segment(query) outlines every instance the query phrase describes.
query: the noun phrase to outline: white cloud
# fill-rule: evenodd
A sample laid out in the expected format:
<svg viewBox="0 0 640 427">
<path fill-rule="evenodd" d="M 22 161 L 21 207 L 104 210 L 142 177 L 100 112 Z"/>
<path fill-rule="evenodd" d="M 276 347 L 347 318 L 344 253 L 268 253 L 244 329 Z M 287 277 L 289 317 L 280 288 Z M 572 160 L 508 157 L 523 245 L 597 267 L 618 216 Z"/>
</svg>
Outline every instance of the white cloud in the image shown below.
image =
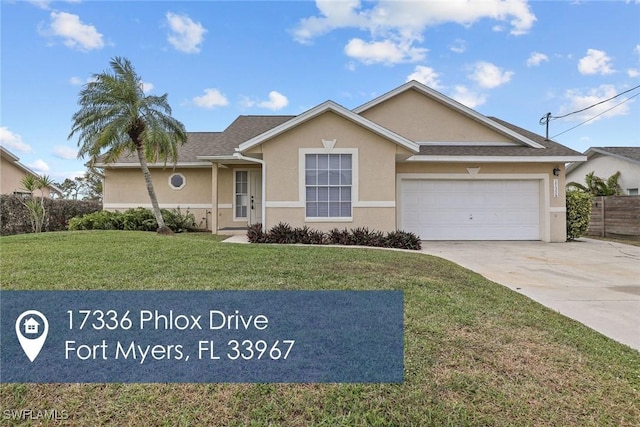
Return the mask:
<svg viewBox="0 0 640 427">
<path fill-rule="evenodd" d="M 76 159 L 77 157 L 77 149 L 72 148 L 67 146 L 58 146 L 54 147 L 53 153 L 56 157 L 68 160 Z"/>
<path fill-rule="evenodd" d="M 82 78 L 76 76 L 72 76 L 69 80 L 69 83 L 73 85 L 77 86 L 96 81 L 96 78 L 92 76 L 83 80 Z"/>
<path fill-rule="evenodd" d="M 166 18 L 171 32 L 166 38 L 172 46 L 179 51 L 186 53 L 196 53 L 200 52 L 200 45 L 204 39 L 204 35 L 207 31 L 200 23 L 196 23 L 189 17 L 185 15 L 178 15 L 167 11 Z"/>
<path fill-rule="evenodd" d="M 289 104 L 288 98 L 284 95 L 276 91 L 271 91 L 269 94 L 269 99 L 267 100 L 261 101 L 245 97 L 241 100 L 241 105 L 246 108 L 250 108 L 255 106 L 268 109 L 275 111 L 279 110 L 285 107 Z"/>
<path fill-rule="evenodd" d="M 411 42 L 402 42 L 398 43 L 390 40 L 366 42 L 359 38 L 355 38 L 350 40 L 344 49 L 347 56 L 354 58 L 365 64 L 372 64 L 376 63 L 393 64 L 405 62 L 414 62 L 424 60 L 427 49 L 419 48 L 412 46 Z"/>
<path fill-rule="evenodd" d="M 438 79 L 439 75 L 433 68 L 419 65 L 415 67 L 414 72 L 407 77 L 407 81 L 415 80 L 431 88 L 436 90 L 442 88 Z"/>
<path fill-rule="evenodd" d="M 449 48 L 452 52 L 461 54 L 465 52 L 466 50 L 466 41 L 461 39 L 456 39 L 450 46 Z"/>
<path fill-rule="evenodd" d="M 536 52 L 532 52 L 526 62 L 527 67 L 537 66 L 541 64 L 542 62 L 549 61 L 549 59 L 547 55 L 542 53 Z"/>
<path fill-rule="evenodd" d="M 78 15 L 62 12 L 56 12 L 54 11 L 50 13 L 50 22 L 49 27 L 43 30 L 42 33 L 47 36 L 61 37 L 65 46 L 82 51 L 89 51 L 95 49 L 100 49 L 104 47 L 103 35 L 97 31 L 95 26 L 82 23 Z"/>
<path fill-rule="evenodd" d="M 0 127 L 0 144 L 10 151 L 24 152 L 24 153 L 32 151 L 31 147 L 27 144 L 22 141 L 22 137 L 18 134 L 14 133 L 6 127 L 2 126 L 4 127 Z"/>
<path fill-rule="evenodd" d="M 69 82 L 70 84 L 78 86 L 78 85 L 82 85 L 84 82 L 81 78 L 76 76 L 72 76 L 69 80 Z"/>
<path fill-rule="evenodd" d="M 640 55 L 640 44 L 637 44 L 634 49 L 633 52 L 638 55 Z"/>
<path fill-rule="evenodd" d="M 466 106 L 473 109 L 485 103 L 486 101 L 486 95 L 473 91 L 462 85 L 457 85 L 459 86 L 455 86 L 454 91 L 450 96 L 457 101 Z"/>
<path fill-rule="evenodd" d="M 321 15 L 301 19 L 293 31 L 294 38 L 301 43 L 307 43 L 312 39 L 335 29 L 351 27 L 369 30 L 372 34 L 390 30 L 399 33 L 421 33 L 425 28 L 445 23 L 455 23 L 467 26 L 481 19 L 492 19 L 510 24 L 512 28 L 511 33 L 517 35 L 527 33 L 537 19 L 530 10 L 526 0 L 485 0 L 481 2 L 471 2 L 464 0 L 405 2 L 390 0 L 381 0 L 369 8 L 363 8 L 360 0 L 339 1 L 317 0 L 316 5 Z"/>
<path fill-rule="evenodd" d="M 324 0 L 316 0 L 316 6 L 319 11 L 319 15 L 301 19 L 292 31 L 293 38 L 300 43 L 309 44 L 316 37 L 340 28 L 354 28 L 369 32 L 370 40 L 352 38 L 344 49 L 346 54 L 367 64 L 381 63 L 392 64 L 400 62 L 413 62 L 422 60 L 427 50 L 415 45 L 423 40 L 422 35 L 426 28 L 448 23 L 452 23 L 468 26 L 481 19 L 491 19 L 506 23 L 511 29 L 511 34 L 518 35 L 527 33 L 537 18 L 530 10 L 526 0 L 487 0 L 476 2 L 465 0 L 431 1 L 410 2 L 389 0 L 382 0 L 372 3 L 355 0 L 340 1 Z M 451 48 L 454 52 L 461 53 L 465 48 L 464 44 L 457 41 Z"/>
<path fill-rule="evenodd" d="M 600 85 L 599 87 L 593 88 L 583 92 L 583 91 L 576 89 L 567 90 L 564 95 L 566 102 L 560 109 L 558 115 L 562 115 L 584 109 L 618 94 L 617 89 L 612 85 Z M 620 97 L 595 106 L 587 110 L 567 117 L 566 120 L 579 121 L 584 121 L 594 118 L 588 123 L 592 123 L 603 118 L 607 118 L 622 115 L 627 115 L 630 110 L 630 104 L 635 101 L 632 100 L 623 104 L 620 104 L 626 98 Z M 619 106 L 605 113 L 606 110 L 610 109 L 618 104 Z"/>
<path fill-rule="evenodd" d="M 226 97 L 217 89 L 213 88 L 205 88 L 204 91 L 204 95 L 193 98 L 193 101 L 197 106 L 210 109 L 217 106 L 224 106 L 228 105 L 228 101 Z"/>
<path fill-rule="evenodd" d="M 152 83 L 143 81 L 142 84 L 142 89 L 144 93 L 148 93 L 153 90 L 154 86 Z"/>
<path fill-rule="evenodd" d="M 469 76 L 469 78 L 477 83 L 480 87 L 488 89 L 497 87 L 509 82 L 514 73 L 511 71 L 505 71 L 493 64 L 488 62 L 480 61 L 475 64 L 473 72 Z"/>
<path fill-rule="evenodd" d="M 279 110 L 287 106 L 289 102 L 286 96 L 276 91 L 271 91 L 269 94 L 269 100 L 260 102 L 257 105 L 262 108 L 266 108 L 275 111 Z"/>
<path fill-rule="evenodd" d="M 606 52 L 595 49 L 587 49 L 587 55 L 579 60 L 578 67 L 579 72 L 584 75 L 590 75 L 595 74 L 606 75 L 614 73 L 615 71 L 612 67 L 611 62 L 611 58 L 607 56 Z"/>
<path fill-rule="evenodd" d="M 28 166 L 28 167 L 38 174 L 41 175 L 45 174 L 49 172 L 50 168 L 47 163 L 43 160 L 39 159 L 26 165 Z"/>
<path fill-rule="evenodd" d="M 640 70 L 638 69 L 628 69 L 627 71 L 627 75 L 632 78 L 635 78 L 640 76 Z"/>
</svg>

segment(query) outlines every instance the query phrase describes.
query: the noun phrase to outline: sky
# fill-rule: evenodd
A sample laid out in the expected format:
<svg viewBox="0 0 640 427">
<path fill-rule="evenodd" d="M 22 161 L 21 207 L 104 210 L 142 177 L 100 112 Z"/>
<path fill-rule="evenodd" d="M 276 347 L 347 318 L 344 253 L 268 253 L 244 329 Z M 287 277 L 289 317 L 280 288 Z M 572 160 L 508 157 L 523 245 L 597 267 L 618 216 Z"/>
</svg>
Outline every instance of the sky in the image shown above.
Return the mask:
<svg viewBox="0 0 640 427">
<path fill-rule="evenodd" d="M 568 116 L 549 121 L 549 137 L 581 153 L 593 146 L 640 146 L 640 1 L 528 1 L 524 0 L 372 1 L 347 0 L 335 1 L 52 1 L 0 0 L 1 40 L 0 113 L 0 143 L 34 171 L 60 182 L 84 174 L 86 159 L 77 159 L 77 139 L 68 139 L 79 92 L 94 74 L 109 71 L 109 61 L 115 57 L 129 58 L 143 81 L 146 94 L 160 95 L 167 93 L 173 116 L 184 124 L 188 131 L 222 131 L 239 115 L 297 115 L 329 99 L 351 110 L 411 80 L 417 80 L 487 116 L 494 116 L 544 136 L 545 130 L 539 120 L 549 112 L 553 117 Z"/>
</svg>

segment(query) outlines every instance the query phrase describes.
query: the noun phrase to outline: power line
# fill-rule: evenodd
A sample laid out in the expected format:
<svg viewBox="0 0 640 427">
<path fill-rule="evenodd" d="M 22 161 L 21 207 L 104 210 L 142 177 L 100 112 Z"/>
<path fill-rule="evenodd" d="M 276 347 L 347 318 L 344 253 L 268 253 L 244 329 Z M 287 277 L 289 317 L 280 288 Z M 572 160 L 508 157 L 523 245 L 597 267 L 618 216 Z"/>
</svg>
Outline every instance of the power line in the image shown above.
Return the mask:
<svg viewBox="0 0 640 427">
<path fill-rule="evenodd" d="M 551 137 L 551 138 L 555 138 L 576 128 L 591 121 L 604 114 L 625 103 L 635 97 L 640 95 L 640 91 L 639 93 L 635 94 L 616 105 L 600 113 L 595 116 L 584 121 L 566 130 Z"/>
<path fill-rule="evenodd" d="M 554 116 L 549 112 L 539 120 L 540 125 L 546 125 L 546 139 L 549 140 L 549 121 L 564 118 L 571 115 L 583 112 L 596 106 L 605 103 L 614 99 L 622 95 L 637 89 L 640 88 L 640 84 L 634 87 L 622 92 L 615 95 L 607 99 L 598 102 L 582 109 L 578 110 L 559 116 Z M 573 127 L 561 133 L 564 133 L 590 121 L 611 110 L 640 94 L 640 93 L 632 96 L 624 101 L 609 109 Z M 559 134 L 553 137 L 560 135 Z"/>
</svg>

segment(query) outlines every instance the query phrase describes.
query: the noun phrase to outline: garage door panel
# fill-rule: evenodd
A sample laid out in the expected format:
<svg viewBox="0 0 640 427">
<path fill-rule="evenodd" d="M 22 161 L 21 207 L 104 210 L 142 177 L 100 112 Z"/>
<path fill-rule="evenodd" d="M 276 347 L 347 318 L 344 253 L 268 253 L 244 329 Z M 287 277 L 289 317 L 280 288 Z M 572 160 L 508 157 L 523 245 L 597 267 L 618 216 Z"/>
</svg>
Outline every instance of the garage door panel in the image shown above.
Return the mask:
<svg viewBox="0 0 640 427">
<path fill-rule="evenodd" d="M 425 240 L 540 240 L 540 212 L 539 181 L 517 180 L 490 181 L 476 180 L 404 180 L 401 185 L 401 228 L 415 233 Z"/>
</svg>

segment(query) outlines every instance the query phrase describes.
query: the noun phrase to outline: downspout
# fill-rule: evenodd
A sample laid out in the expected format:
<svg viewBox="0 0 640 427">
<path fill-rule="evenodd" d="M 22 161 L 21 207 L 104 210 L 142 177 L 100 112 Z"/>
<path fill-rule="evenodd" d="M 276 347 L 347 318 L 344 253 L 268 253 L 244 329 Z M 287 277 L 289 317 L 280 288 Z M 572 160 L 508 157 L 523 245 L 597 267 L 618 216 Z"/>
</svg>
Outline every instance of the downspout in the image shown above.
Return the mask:
<svg viewBox="0 0 640 427">
<path fill-rule="evenodd" d="M 236 152 L 232 155 L 238 159 L 250 162 L 257 163 L 261 165 L 262 175 L 261 183 L 262 189 L 262 211 L 261 213 L 263 229 L 267 228 L 265 225 L 266 219 L 266 164 L 264 160 L 250 157 L 246 157 L 239 152 Z"/>
</svg>

